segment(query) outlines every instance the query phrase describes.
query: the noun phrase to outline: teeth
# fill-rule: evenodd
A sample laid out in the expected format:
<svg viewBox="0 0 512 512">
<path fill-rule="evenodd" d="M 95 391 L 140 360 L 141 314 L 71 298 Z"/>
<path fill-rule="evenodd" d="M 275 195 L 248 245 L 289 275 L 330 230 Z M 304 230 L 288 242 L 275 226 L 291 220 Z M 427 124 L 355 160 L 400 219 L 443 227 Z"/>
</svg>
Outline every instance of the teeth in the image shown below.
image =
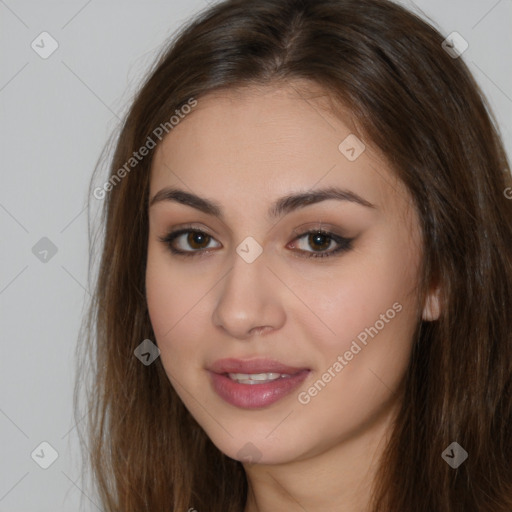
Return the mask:
<svg viewBox="0 0 512 512">
<path fill-rule="evenodd" d="M 239 383 L 246 384 L 255 384 L 267 382 L 279 379 L 280 378 L 286 378 L 291 376 L 289 374 L 271 373 L 248 374 L 236 373 L 229 373 L 229 378 Z"/>
</svg>

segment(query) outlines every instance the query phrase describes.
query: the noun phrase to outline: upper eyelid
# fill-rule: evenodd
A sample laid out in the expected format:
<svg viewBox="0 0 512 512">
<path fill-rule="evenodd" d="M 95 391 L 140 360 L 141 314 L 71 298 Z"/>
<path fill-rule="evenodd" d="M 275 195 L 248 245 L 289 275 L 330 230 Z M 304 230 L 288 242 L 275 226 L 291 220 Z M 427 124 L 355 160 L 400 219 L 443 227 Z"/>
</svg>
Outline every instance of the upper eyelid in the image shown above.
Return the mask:
<svg viewBox="0 0 512 512">
<path fill-rule="evenodd" d="M 292 229 L 292 233 L 297 236 L 302 236 L 314 232 L 320 232 L 329 235 L 336 236 L 342 238 L 348 238 L 348 237 L 336 232 L 331 228 L 322 223 L 320 227 L 313 227 L 306 228 L 304 226 Z M 171 236 L 169 235 L 178 236 L 190 232 L 198 232 L 209 236 L 216 239 L 215 235 L 211 234 L 208 230 L 200 227 L 190 226 L 183 226 L 175 229 L 169 230 L 164 237 Z"/>
<path fill-rule="evenodd" d="M 342 229 L 331 224 L 331 223 L 319 221 L 312 221 L 304 223 L 297 227 L 292 229 L 292 233 L 298 236 L 311 231 L 320 231 L 343 238 L 350 238 L 342 233 Z M 190 224 L 186 224 L 180 225 L 168 231 L 166 235 L 175 234 L 179 232 L 194 231 L 198 231 L 215 238 L 216 235 L 211 233 L 216 231 L 194 223 Z"/>
</svg>

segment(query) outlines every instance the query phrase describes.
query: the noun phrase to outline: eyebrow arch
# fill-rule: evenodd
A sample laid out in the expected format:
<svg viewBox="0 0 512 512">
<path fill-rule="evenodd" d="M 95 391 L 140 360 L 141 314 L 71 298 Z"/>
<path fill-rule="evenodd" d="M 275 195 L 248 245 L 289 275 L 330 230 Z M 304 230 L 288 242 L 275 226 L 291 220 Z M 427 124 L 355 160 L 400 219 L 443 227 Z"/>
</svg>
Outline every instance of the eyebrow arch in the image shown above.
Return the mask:
<svg viewBox="0 0 512 512">
<path fill-rule="evenodd" d="M 327 200 L 332 200 L 347 201 L 359 204 L 365 207 L 377 209 L 377 207 L 357 194 L 349 190 L 336 187 L 328 187 L 321 189 L 301 193 L 297 193 L 284 196 L 275 201 L 271 206 L 268 213 L 269 218 L 275 218 L 312 204 L 321 202 Z M 156 193 L 149 203 L 149 207 L 163 201 L 171 201 L 192 207 L 206 214 L 215 216 L 223 220 L 222 207 L 215 201 L 201 197 L 183 190 L 171 187 L 165 187 Z"/>
</svg>

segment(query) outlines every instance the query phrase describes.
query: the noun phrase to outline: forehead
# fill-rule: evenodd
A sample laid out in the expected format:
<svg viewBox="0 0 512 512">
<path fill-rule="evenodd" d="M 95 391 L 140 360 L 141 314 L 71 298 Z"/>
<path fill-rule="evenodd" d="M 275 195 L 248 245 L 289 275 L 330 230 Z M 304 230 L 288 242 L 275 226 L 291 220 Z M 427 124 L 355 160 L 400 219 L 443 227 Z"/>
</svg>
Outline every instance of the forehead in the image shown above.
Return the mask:
<svg viewBox="0 0 512 512">
<path fill-rule="evenodd" d="M 354 138 L 354 125 L 348 112 L 341 116 L 331 108 L 332 103 L 326 93 L 319 88 L 307 90 L 303 87 L 291 85 L 251 87 L 218 91 L 199 98 L 197 106 L 166 136 L 156 151 L 151 173 L 150 198 L 163 187 L 172 186 L 187 187 L 196 194 L 219 198 L 220 203 L 234 194 L 243 201 L 261 201 L 292 192 L 310 190 L 317 186 L 341 186 L 352 190 L 386 210 L 398 200 L 409 200 L 404 187 L 369 142 Z M 347 158 L 346 140 L 353 146 L 359 155 L 355 160 Z"/>
</svg>

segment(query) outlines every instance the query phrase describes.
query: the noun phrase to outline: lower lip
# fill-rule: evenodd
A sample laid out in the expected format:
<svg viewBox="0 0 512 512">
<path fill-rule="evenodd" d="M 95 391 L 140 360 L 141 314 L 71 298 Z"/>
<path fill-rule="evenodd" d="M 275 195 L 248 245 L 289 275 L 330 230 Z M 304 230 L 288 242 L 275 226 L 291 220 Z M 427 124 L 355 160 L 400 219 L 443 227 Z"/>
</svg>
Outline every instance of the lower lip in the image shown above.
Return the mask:
<svg viewBox="0 0 512 512">
<path fill-rule="evenodd" d="M 295 389 L 305 380 L 309 373 L 309 370 L 304 370 L 286 378 L 281 378 L 261 384 L 241 384 L 229 378 L 227 375 L 210 372 L 214 390 L 220 397 L 230 404 L 237 407 L 247 409 L 253 409 L 262 408 L 276 402 L 290 393 Z"/>
</svg>

